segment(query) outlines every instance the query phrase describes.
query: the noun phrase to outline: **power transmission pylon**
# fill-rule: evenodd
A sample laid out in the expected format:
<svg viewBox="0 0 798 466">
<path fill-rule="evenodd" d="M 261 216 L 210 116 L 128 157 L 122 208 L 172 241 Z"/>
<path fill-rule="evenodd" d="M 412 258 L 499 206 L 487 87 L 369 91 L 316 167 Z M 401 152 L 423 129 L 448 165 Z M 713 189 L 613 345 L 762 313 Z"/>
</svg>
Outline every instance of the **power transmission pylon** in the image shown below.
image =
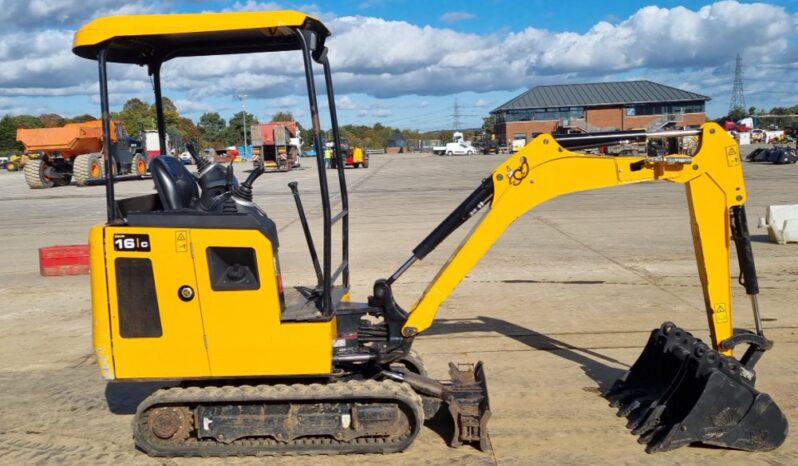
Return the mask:
<svg viewBox="0 0 798 466">
<path fill-rule="evenodd" d="M 460 106 L 459 106 L 457 98 L 455 98 L 452 117 L 453 117 L 453 121 L 454 131 L 458 131 L 460 128 Z"/>
<path fill-rule="evenodd" d="M 731 98 L 729 109 L 729 114 L 736 108 L 746 109 L 743 86 L 743 79 L 742 60 L 740 55 L 738 52 L 736 59 L 736 63 L 734 81 Z"/>
</svg>

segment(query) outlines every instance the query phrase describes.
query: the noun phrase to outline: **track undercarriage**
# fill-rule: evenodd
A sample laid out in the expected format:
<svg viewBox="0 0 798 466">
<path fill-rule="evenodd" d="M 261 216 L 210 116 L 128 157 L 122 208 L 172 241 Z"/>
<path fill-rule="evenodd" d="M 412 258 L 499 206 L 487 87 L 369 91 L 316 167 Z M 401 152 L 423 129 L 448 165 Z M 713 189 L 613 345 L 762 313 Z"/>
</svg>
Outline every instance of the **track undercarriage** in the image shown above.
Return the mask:
<svg viewBox="0 0 798 466">
<path fill-rule="evenodd" d="M 299 454 L 383 453 L 397 452 L 406 448 L 417 436 L 424 419 L 421 397 L 406 384 L 389 381 L 366 380 L 341 382 L 304 384 L 173 388 L 160 390 L 149 397 L 139 406 L 134 422 L 134 437 L 139 448 L 154 456 L 221 456 Z"/>
<path fill-rule="evenodd" d="M 451 415 L 453 426 L 450 445 L 474 444 L 482 450 L 488 449 L 487 426 L 490 410 L 485 377 L 482 364 L 475 365 L 450 365 L 451 380 L 442 383 L 396 365 L 382 371 L 379 379 L 361 379 L 306 383 L 179 387 L 162 389 L 151 395 L 140 404 L 133 422 L 135 442 L 140 449 L 153 456 L 214 456 L 373 453 L 390 453 L 404 450 L 413 442 L 425 420 L 443 411 Z"/>
</svg>

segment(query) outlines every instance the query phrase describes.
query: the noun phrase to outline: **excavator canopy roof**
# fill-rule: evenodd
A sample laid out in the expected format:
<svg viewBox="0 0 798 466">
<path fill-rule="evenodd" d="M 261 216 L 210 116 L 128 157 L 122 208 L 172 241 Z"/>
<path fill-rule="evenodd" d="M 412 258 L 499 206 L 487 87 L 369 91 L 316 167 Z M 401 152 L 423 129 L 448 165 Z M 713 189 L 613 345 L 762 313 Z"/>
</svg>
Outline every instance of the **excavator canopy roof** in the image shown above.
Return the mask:
<svg viewBox="0 0 798 466">
<path fill-rule="evenodd" d="M 318 19 L 301 12 L 286 10 L 284 11 L 175 14 L 110 16 L 93 20 L 77 31 L 74 37 L 73 53 L 82 57 L 96 60 L 100 48 L 107 47 L 107 61 L 112 62 L 138 64 L 142 65 L 162 62 L 178 57 L 295 50 L 300 48 L 300 43 L 292 29 L 306 29 L 316 33 L 318 48 L 331 33 Z"/>
</svg>

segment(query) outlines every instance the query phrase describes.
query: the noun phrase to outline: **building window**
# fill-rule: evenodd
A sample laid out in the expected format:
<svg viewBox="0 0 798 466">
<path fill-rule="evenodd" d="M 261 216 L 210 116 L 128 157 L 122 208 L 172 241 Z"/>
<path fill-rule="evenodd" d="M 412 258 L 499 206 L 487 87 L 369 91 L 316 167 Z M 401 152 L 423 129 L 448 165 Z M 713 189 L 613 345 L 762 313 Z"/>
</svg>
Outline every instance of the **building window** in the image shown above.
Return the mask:
<svg viewBox="0 0 798 466">
<path fill-rule="evenodd" d="M 690 113 L 700 113 L 705 111 L 705 104 L 701 101 L 693 102 L 666 103 L 658 104 L 643 104 L 626 107 L 626 116 L 632 116 L 657 115 L 667 114 Z"/>
<path fill-rule="evenodd" d="M 569 116 L 572 118 L 584 118 L 584 107 L 570 107 L 569 112 Z"/>
<path fill-rule="evenodd" d="M 517 109 L 502 111 L 495 114 L 497 123 L 524 121 L 568 121 L 585 118 L 585 107 L 578 107 L 557 107 Z M 643 104 L 633 104 L 627 105 L 619 104 L 613 108 L 622 107 L 625 115 L 631 117 L 686 113 L 700 113 L 705 112 L 705 101 L 690 101 L 688 102 L 662 102 Z"/>
<path fill-rule="evenodd" d="M 557 108 L 542 108 L 526 109 L 510 110 L 500 113 L 497 121 L 511 122 L 514 121 L 544 121 L 559 120 L 577 118 L 584 118 L 584 107 L 559 107 Z"/>
</svg>

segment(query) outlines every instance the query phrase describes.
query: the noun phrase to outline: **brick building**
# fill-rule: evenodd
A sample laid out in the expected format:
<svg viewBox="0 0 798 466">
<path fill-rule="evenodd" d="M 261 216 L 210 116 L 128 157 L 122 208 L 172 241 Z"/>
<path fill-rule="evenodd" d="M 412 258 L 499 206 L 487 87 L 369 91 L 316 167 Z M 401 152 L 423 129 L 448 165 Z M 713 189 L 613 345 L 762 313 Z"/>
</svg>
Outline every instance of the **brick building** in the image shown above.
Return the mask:
<svg viewBox="0 0 798 466">
<path fill-rule="evenodd" d="M 503 144 L 508 144 L 514 139 L 530 140 L 533 136 L 542 132 L 588 132 L 639 129 L 653 130 L 697 127 L 706 121 L 705 104 L 709 97 L 649 81 L 633 81 L 562 85 L 537 86 L 489 112 L 494 116 L 496 138 Z"/>
</svg>

